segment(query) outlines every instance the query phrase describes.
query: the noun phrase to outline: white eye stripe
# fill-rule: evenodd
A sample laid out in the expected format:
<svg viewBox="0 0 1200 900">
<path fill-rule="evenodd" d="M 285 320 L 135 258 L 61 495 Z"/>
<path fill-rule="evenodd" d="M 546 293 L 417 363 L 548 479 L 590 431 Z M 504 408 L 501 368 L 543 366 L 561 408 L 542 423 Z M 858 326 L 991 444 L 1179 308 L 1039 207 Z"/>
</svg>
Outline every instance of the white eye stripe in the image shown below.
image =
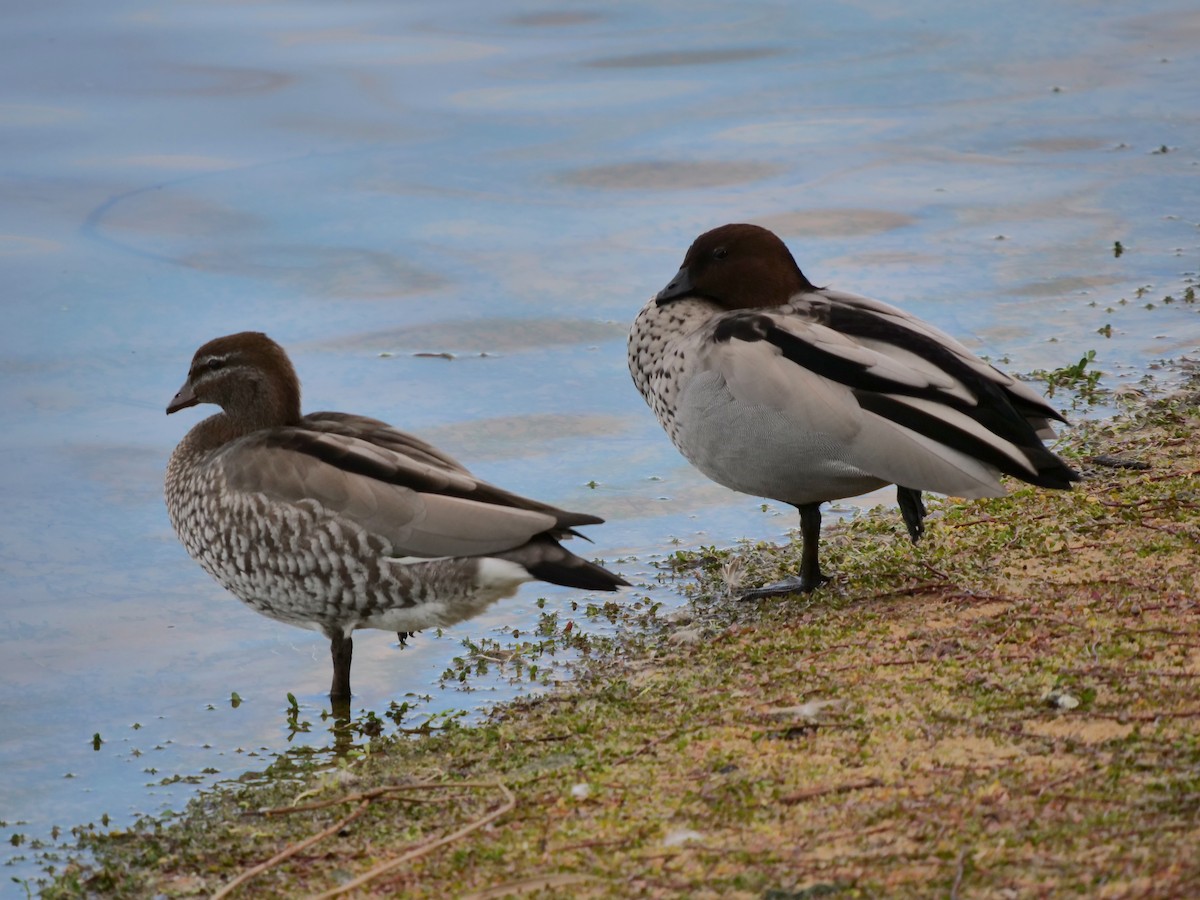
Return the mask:
<svg viewBox="0 0 1200 900">
<path fill-rule="evenodd" d="M 240 363 L 235 354 L 209 356 L 197 361 L 193 367 L 194 379 L 205 380 L 214 377 L 224 376 L 231 372 L 238 371 L 246 371 L 249 367 Z"/>
</svg>

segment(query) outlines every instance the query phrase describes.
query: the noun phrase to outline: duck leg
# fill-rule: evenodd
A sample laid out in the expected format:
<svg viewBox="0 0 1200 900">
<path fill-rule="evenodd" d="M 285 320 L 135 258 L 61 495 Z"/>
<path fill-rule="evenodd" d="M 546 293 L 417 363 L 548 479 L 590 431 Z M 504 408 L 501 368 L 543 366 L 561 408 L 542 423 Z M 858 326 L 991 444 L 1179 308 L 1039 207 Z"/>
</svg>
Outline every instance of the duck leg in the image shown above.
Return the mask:
<svg viewBox="0 0 1200 900">
<path fill-rule="evenodd" d="M 749 591 L 742 596 L 740 600 L 755 600 L 798 593 L 809 593 L 827 582 L 829 578 L 820 572 L 819 561 L 819 540 L 821 521 L 819 502 L 797 506 L 800 518 L 802 545 L 802 557 L 799 575 Z"/>
<path fill-rule="evenodd" d="M 330 700 L 336 704 L 340 703 L 344 704 L 349 702 L 351 696 L 350 681 L 350 675 L 353 647 L 351 635 L 343 633 L 341 629 L 335 627 L 329 635 L 330 639 L 333 668 L 333 675 L 330 693 Z"/>
<path fill-rule="evenodd" d="M 923 521 L 926 513 L 920 490 L 905 487 L 897 485 L 897 499 L 900 510 L 912 542 L 916 543 L 924 533 L 925 529 Z"/>
</svg>

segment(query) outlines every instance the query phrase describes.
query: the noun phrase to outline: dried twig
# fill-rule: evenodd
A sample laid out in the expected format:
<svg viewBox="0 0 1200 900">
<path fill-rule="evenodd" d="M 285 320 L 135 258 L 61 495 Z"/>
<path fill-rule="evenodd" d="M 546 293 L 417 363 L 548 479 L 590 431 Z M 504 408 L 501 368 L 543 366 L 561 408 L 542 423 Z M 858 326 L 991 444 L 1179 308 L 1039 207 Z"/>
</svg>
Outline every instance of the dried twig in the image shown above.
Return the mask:
<svg viewBox="0 0 1200 900">
<path fill-rule="evenodd" d="M 357 889 L 378 877 L 396 869 L 402 864 L 455 841 L 483 827 L 513 809 L 516 804 L 515 797 L 503 783 L 497 782 L 465 782 L 407 786 L 407 789 L 428 789 L 470 787 L 492 787 L 498 789 L 504 798 L 503 802 L 493 810 L 444 837 L 421 845 L 395 858 L 382 863 L 360 876 L 334 889 L 318 895 L 314 900 L 325 900 Z"/>
<path fill-rule="evenodd" d="M 360 816 L 378 799 L 403 792 L 487 787 L 500 789 L 505 799 L 500 806 L 478 819 L 444 837 L 420 843 L 402 855 L 386 862 L 345 884 L 318 896 L 318 900 L 335 896 L 353 890 L 408 861 L 454 841 L 482 827 L 515 807 L 515 798 L 506 786 L 499 782 L 450 782 L 446 783 L 421 783 L 385 786 L 329 800 L 294 806 L 262 810 L 258 814 L 272 816 L 322 809 L 330 806 L 358 801 L 359 805 L 350 815 L 322 831 L 288 847 L 268 860 L 245 871 L 214 895 L 213 900 L 221 900 L 242 884 L 344 828 Z M 407 798 L 393 798 L 416 802 Z"/>
<path fill-rule="evenodd" d="M 269 859 L 243 872 L 213 895 L 212 900 L 222 900 L 244 883 L 333 834 L 337 833 L 364 813 L 371 806 L 371 799 L 364 799 L 354 811 L 333 825 L 299 842 L 290 845 Z"/>
<path fill-rule="evenodd" d="M 958 588 L 954 585 L 940 581 L 936 582 L 924 581 L 885 592 L 872 592 L 861 597 L 851 598 L 851 603 L 860 600 L 882 601 L 905 596 L 932 594 L 943 594 L 956 592 Z M 926 564 L 921 564 L 931 569 L 943 579 L 949 578 Z"/>
<path fill-rule="evenodd" d="M 1160 719 L 1180 719 L 1200 717 L 1200 709 L 1182 710 L 1177 711 L 1167 710 L 1151 713 L 1109 713 L 1089 711 L 1087 715 L 1092 717 L 1123 722 L 1153 722 Z"/>
<path fill-rule="evenodd" d="M 1034 797 L 1039 799 L 1049 791 L 1068 783 L 1079 779 L 1082 773 L 1076 771 L 1072 771 L 1066 775 L 1044 784 L 1040 787 Z"/>
<path fill-rule="evenodd" d="M 1147 627 L 1143 628 L 1120 628 L 1119 632 L 1125 634 L 1159 634 L 1172 637 L 1193 637 L 1197 633 L 1194 631 L 1187 631 L 1175 630 L 1162 627 Z"/>
<path fill-rule="evenodd" d="M 1152 523 L 1143 518 L 1138 524 L 1142 527 L 1152 530 L 1160 531 L 1175 536 L 1182 534 L 1187 534 L 1191 531 L 1188 525 L 1160 525 Z"/>
<path fill-rule="evenodd" d="M 950 576 L 946 573 L 941 571 L 924 560 L 917 560 L 921 566 L 929 571 L 939 579 L 943 581 L 950 581 Z M 944 589 L 946 586 L 940 586 Z"/>
<path fill-rule="evenodd" d="M 1061 671 L 1065 674 L 1088 676 L 1116 678 L 1126 682 L 1132 676 L 1191 679 L 1200 678 L 1200 671 L 1139 669 L 1126 666 L 1119 667 L 1101 666 L 1091 666 L 1078 668 L 1065 668 Z"/>
<path fill-rule="evenodd" d="M 1195 469 L 1188 471 L 1178 471 L 1148 476 L 1144 476 L 1142 480 L 1148 482 L 1155 482 L 1198 475 L 1200 475 L 1200 469 Z"/>
<path fill-rule="evenodd" d="M 866 669 L 881 667 L 897 667 L 927 665 L 934 665 L 939 663 L 970 660 L 976 658 L 976 653 L 960 653 L 941 656 L 914 656 L 902 658 L 884 659 L 875 659 L 864 662 L 857 662 L 835 667 L 822 669 L 820 674 L 825 675 L 855 669 Z"/>
<path fill-rule="evenodd" d="M 566 852 L 592 848 L 596 847 L 619 846 L 625 845 L 630 843 L 635 839 L 630 837 L 622 837 L 624 838 L 604 839 L 592 839 L 558 846 L 549 851 L 551 855 L 555 855 Z"/>
<path fill-rule="evenodd" d="M 364 801 L 368 802 L 389 794 L 411 789 L 418 785 L 388 785 L 362 792 L 310 803 L 252 811 L 245 814 L 250 815 L 276 816 L 316 810 L 347 803 Z M 420 802 L 411 800 L 408 802 Z"/>
<path fill-rule="evenodd" d="M 564 741 L 576 736 L 570 732 L 559 734 L 552 734 L 535 737 L 518 739 L 511 741 L 514 743 L 528 744 L 533 743 L 542 743 Z"/>
<path fill-rule="evenodd" d="M 826 785 L 806 788 L 780 798 L 779 802 L 791 805 L 807 801 L 822 796 L 832 794 L 838 794 L 881 786 L 883 782 L 877 778 L 868 778 L 863 780 L 832 785 Z"/>
<path fill-rule="evenodd" d="M 849 648 L 862 649 L 867 645 L 865 641 L 860 643 L 844 643 L 831 645 L 802 657 L 795 660 L 796 669 L 802 664 L 817 659 L 830 653 L 836 650 L 849 649 Z"/>
<path fill-rule="evenodd" d="M 966 851 L 964 850 L 959 853 L 956 868 L 956 872 L 950 895 L 951 900 L 958 900 L 959 892 L 964 874 Z"/>
<path fill-rule="evenodd" d="M 1152 511 L 1162 509 L 1170 504 L 1162 500 L 1154 498 L 1145 498 L 1145 499 L 1133 501 L 1114 501 L 1101 499 L 1098 501 L 1100 505 L 1110 508 L 1125 509 L 1144 509 L 1150 504 L 1156 504 L 1149 507 Z"/>
<path fill-rule="evenodd" d="M 616 760 L 612 765 L 621 765 L 632 760 L 662 743 L 673 739 L 679 736 L 699 730 L 712 724 L 711 722 L 704 722 L 690 727 L 677 729 L 669 733 L 660 736 L 647 742 L 640 748 Z"/>
<path fill-rule="evenodd" d="M 980 524 L 991 524 L 999 522 L 1005 524 L 1010 524 L 1007 520 L 984 514 L 978 518 L 971 520 L 961 522 L 951 523 L 950 527 L 959 528 L 972 526 Z M 1045 519 L 1057 515 L 1056 513 L 1047 512 L 1028 516 L 1023 516 L 1019 522 L 1023 523 Z"/>
<path fill-rule="evenodd" d="M 461 896 L 458 900 L 490 900 L 554 888 L 599 884 L 600 880 L 593 876 L 567 873 L 560 873 L 542 876 L 536 876 L 495 886 L 485 890 Z"/>
</svg>

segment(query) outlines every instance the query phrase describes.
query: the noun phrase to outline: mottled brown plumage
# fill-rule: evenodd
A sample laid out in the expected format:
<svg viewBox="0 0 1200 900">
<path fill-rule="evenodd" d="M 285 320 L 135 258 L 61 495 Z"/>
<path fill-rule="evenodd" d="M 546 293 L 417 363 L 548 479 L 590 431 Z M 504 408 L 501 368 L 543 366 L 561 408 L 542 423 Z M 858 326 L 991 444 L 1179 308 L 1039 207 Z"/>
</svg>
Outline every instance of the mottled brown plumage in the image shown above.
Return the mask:
<svg viewBox="0 0 1200 900">
<path fill-rule="evenodd" d="M 186 381 L 167 408 L 168 414 L 201 403 L 216 403 L 223 411 L 195 425 L 172 454 L 167 471 L 165 496 L 170 519 L 187 552 L 218 582 L 258 612 L 284 622 L 320 631 L 330 638 L 334 669 L 330 698 L 341 703 L 350 697 L 351 633 L 357 628 L 378 628 L 400 633 L 449 625 L 479 613 L 497 599 L 513 594 L 521 583 L 538 579 L 582 589 L 612 591 L 626 584 L 622 578 L 565 550 L 558 541 L 576 534 L 573 527 L 603 522 L 599 517 L 563 510 L 507 492 L 475 477 L 455 460 L 418 438 L 368 417 L 332 412 L 301 415 L 299 380 L 283 349 L 263 333 L 245 332 L 211 340 L 196 352 Z"/>
</svg>

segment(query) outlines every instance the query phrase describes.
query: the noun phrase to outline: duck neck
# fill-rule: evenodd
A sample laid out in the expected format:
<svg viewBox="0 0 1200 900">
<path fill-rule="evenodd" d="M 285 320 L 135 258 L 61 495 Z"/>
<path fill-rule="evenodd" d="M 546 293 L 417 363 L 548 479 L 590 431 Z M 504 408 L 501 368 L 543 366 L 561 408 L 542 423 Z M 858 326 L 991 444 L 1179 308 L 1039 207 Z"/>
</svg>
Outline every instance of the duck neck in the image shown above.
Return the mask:
<svg viewBox="0 0 1200 900">
<path fill-rule="evenodd" d="M 276 378 L 264 379 L 249 379 L 239 384 L 231 397 L 223 405 L 223 417 L 227 427 L 235 437 L 268 428 L 296 425 L 301 421 L 299 388 L 294 382 Z"/>
</svg>

